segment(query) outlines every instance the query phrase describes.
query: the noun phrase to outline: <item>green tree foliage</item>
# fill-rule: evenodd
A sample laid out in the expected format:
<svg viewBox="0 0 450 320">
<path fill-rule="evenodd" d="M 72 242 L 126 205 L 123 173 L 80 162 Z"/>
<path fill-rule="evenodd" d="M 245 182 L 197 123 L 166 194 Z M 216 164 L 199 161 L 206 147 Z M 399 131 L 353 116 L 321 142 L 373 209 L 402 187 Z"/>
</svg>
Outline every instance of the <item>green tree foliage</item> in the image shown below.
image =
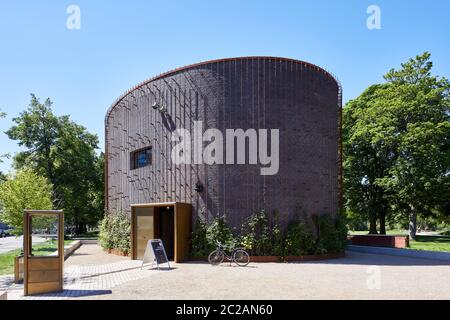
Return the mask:
<svg viewBox="0 0 450 320">
<path fill-rule="evenodd" d="M 26 150 L 18 153 L 14 158 L 15 169 L 30 168 L 50 181 L 53 187 L 53 199 L 54 207 L 64 210 L 66 223 L 76 226 L 78 234 L 85 231 L 85 226 L 95 224 L 101 219 L 103 212 L 103 156 L 95 154 L 98 147 L 98 137 L 90 133 L 82 126 L 75 123 L 67 116 L 55 116 L 51 110 L 52 102 L 48 98 L 43 104 L 32 94 L 29 108 L 14 119 L 15 125 L 6 132 L 10 139 L 16 140 Z"/>
<path fill-rule="evenodd" d="M 380 107 L 379 92 L 385 90 L 386 85 L 374 85 L 365 90 L 357 99 L 349 101 L 343 112 L 343 124 L 344 174 L 345 198 L 347 209 L 365 216 L 369 218 L 369 233 L 376 234 L 377 219 L 383 221 L 388 211 L 388 201 L 386 192 L 379 183 L 379 179 L 383 178 L 387 173 L 394 160 L 394 156 L 388 147 L 389 139 L 393 136 L 392 128 L 387 128 L 391 131 L 386 131 L 384 123 L 390 120 Z M 385 233 L 384 226 L 380 232 Z"/>
<path fill-rule="evenodd" d="M 449 120 L 450 92 L 449 80 L 431 75 L 432 64 L 429 53 L 425 53 L 403 64 L 399 70 L 392 69 L 384 76 L 386 84 L 370 86 L 360 97 L 349 102 L 344 109 L 344 158 L 346 205 L 353 211 L 368 214 L 370 218 L 370 232 L 374 232 L 374 217 L 380 218 L 380 224 L 384 226 L 384 218 L 388 212 L 402 213 L 409 221 L 411 238 L 415 239 L 417 214 L 428 215 L 450 215 L 448 208 L 448 200 L 450 196 L 450 124 Z"/>
<path fill-rule="evenodd" d="M 38 175 L 30 170 L 23 170 L 12 176 L 5 182 L 0 185 L 0 206 L 1 204 L 0 220 L 14 228 L 13 232 L 16 234 L 22 234 L 23 230 L 23 214 L 25 209 L 47 210 L 52 208 L 52 202 L 51 198 L 52 194 L 52 187 L 46 178 Z"/>
<path fill-rule="evenodd" d="M 6 176 L 0 171 L 0 183 L 6 180 Z M 5 117 L 6 115 L 5 113 L 0 110 L 0 119 Z M 6 157 L 6 155 L 4 155 L 0 154 L 0 163 L 2 163 L 2 158 Z"/>
</svg>

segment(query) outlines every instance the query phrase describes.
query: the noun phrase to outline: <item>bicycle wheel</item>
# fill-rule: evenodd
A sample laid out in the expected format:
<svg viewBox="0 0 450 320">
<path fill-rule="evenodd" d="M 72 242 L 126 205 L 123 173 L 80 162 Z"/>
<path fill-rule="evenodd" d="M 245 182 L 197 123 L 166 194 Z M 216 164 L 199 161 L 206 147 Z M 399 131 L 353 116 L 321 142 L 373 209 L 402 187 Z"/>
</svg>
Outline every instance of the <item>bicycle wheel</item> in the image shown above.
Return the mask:
<svg viewBox="0 0 450 320">
<path fill-rule="evenodd" d="M 248 253 L 244 250 L 242 249 L 238 249 L 234 252 L 233 256 L 233 260 L 238 266 L 242 266 L 243 267 L 248 265 L 250 261 L 250 257 Z"/>
<path fill-rule="evenodd" d="M 215 250 L 209 254 L 208 259 L 209 263 L 214 266 L 219 265 L 224 259 L 224 255 L 223 251 L 219 250 Z"/>
</svg>

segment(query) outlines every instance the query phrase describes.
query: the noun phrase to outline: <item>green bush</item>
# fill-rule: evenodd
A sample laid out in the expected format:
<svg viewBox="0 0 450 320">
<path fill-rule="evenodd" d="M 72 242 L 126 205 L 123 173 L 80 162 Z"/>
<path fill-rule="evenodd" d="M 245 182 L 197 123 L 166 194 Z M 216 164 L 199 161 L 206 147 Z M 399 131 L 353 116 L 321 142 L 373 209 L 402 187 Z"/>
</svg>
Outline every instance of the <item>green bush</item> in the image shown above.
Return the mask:
<svg viewBox="0 0 450 320">
<path fill-rule="evenodd" d="M 318 254 L 335 253 L 339 253 L 344 251 L 347 240 L 347 228 L 344 219 L 340 218 L 335 220 L 334 221 L 330 215 L 320 215 L 312 217 L 317 229 L 317 235 L 316 248 L 315 252 Z"/>
<path fill-rule="evenodd" d="M 278 222 L 276 222 L 273 227 L 272 229 L 273 249 L 273 255 L 280 257 L 284 257 L 285 255 L 285 235 L 282 230 Z"/>
<path fill-rule="evenodd" d="M 269 255 L 273 254 L 273 239 L 271 231 L 269 227 L 268 220 L 267 216 L 264 210 L 263 210 L 250 216 L 244 223 L 241 228 L 241 234 L 240 241 L 241 245 L 245 247 L 252 255 L 259 256 Z"/>
<path fill-rule="evenodd" d="M 199 219 L 195 222 L 192 234 L 192 241 L 191 256 L 206 256 L 216 248 L 216 240 L 226 245 L 230 245 L 235 242 L 235 238 L 232 231 L 227 225 L 225 217 L 216 217 L 208 225 L 204 220 Z"/>
<path fill-rule="evenodd" d="M 207 226 L 206 222 L 201 219 L 197 219 L 194 225 L 192 235 L 192 246 L 191 255 L 197 257 L 205 256 L 209 255 L 209 253 L 213 251 L 215 247 L 208 242 L 207 231 Z"/>
<path fill-rule="evenodd" d="M 100 244 L 104 249 L 116 249 L 126 254 L 130 253 L 131 241 L 131 224 L 130 220 L 126 214 L 120 212 L 114 213 L 105 214 L 104 218 L 101 223 L 100 226 L 99 236 Z"/>
<path fill-rule="evenodd" d="M 215 249 L 217 240 L 224 244 L 229 245 L 237 241 L 248 250 L 250 254 L 256 256 L 273 255 L 281 257 L 292 255 L 296 256 L 314 254 L 339 253 L 345 250 L 347 231 L 346 223 L 344 219 L 334 219 L 329 215 L 313 216 L 313 222 L 317 229 L 316 237 L 310 225 L 298 218 L 294 219 L 288 226 L 286 232 L 283 232 L 278 221 L 278 217 L 275 213 L 271 224 L 265 211 L 261 211 L 254 214 L 244 221 L 241 227 L 240 234 L 236 237 L 228 226 L 224 217 L 218 217 L 213 219 L 209 224 L 199 218 L 195 223 L 192 234 L 192 245 L 191 256 L 206 256 Z"/>
<path fill-rule="evenodd" d="M 286 235 L 285 244 L 284 248 L 285 248 L 284 256 L 296 256 L 312 254 L 315 252 L 315 238 L 312 232 L 307 224 L 298 219 L 290 223 Z"/>
</svg>

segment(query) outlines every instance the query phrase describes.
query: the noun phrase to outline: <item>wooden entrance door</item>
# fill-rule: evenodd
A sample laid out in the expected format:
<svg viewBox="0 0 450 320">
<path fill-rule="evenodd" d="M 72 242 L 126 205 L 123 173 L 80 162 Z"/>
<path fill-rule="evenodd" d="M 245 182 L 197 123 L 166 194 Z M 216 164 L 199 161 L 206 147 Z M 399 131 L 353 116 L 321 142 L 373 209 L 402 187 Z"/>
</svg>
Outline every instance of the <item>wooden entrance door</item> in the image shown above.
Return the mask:
<svg viewBox="0 0 450 320">
<path fill-rule="evenodd" d="M 153 239 L 161 239 L 165 237 L 164 245 L 167 253 L 173 252 L 173 260 L 176 262 L 182 262 L 188 260 L 190 251 L 191 225 L 192 217 L 190 204 L 174 202 L 168 203 L 138 204 L 132 206 L 132 215 L 131 254 L 131 259 L 142 259 L 148 240 Z M 172 223 L 172 227 L 168 225 Z"/>
<path fill-rule="evenodd" d="M 157 211 L 157 208 L 151 207 L 146 208 L 134 208 L 134 214 L 133 219 L 135 220 L 133 224 L 134 234 L 134 243 L 136 248 L 132 251 L 133 259 L 142 259 L 147 245 L 148 240 L 155 238 L 155 211 Z"/>
</svg>

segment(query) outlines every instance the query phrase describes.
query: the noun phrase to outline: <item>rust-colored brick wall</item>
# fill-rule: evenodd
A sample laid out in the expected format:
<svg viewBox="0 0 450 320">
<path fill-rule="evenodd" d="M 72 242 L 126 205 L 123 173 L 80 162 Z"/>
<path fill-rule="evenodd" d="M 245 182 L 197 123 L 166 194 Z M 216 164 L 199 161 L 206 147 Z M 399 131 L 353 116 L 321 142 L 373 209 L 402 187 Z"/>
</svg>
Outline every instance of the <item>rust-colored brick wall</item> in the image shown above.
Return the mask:
<svg viewBox="0 0 450 320">
<path fill-rule="evenodd" d="M 370 246 L 384 247 L 397 248 L 404 248 L 409 247 L 409 240 L 408 236 L 399 236 L 377 235 L 354 235 L 347 237 L 353 245 Z"/>
<path fill-rule="evenodd" d="M 240 226 L 242 219 L 254 212 L 264 208 L 271 214 L 277 210 L 284 225 L 297 213 L 308 216 L 323 213 L 338 214 L 341 194 L 339 183 L 340 166 L 339 151 L 339 137 L 340 87 L 336 80 L 326 71 L 308 63 L 289 59 L 262 57 L 250 57 L 219 60 L 197 64 L 169 72 L 142 83 L 119 98 L 108 111 L 106 118 L 106 202 L 108 211 L 130 211 L 130 204 L 177 201 L 193 203 L 193 213 L 208 218 L 225 213 L 228 221 L 236 227 Z M 280 129 L 280 166 L 278 174 L 273 176 L 261 176 L 259 165 L 172 165 L 170 152 L 172 147 L 170 132 L 175 128 L 192 129 L 195 120 L 203 121 L 205 129 L 216 128 L 225 133 L 225 129 Z M 130 171 L 129 152 L 152 145 L 153 165 Z M 151 107 L 155 94 L 163 97 L 170 121 L 164 120 L 160 113 Z M 198 181 L 205 189 L 200 193 L 193 189 Z"/>
</svg>

